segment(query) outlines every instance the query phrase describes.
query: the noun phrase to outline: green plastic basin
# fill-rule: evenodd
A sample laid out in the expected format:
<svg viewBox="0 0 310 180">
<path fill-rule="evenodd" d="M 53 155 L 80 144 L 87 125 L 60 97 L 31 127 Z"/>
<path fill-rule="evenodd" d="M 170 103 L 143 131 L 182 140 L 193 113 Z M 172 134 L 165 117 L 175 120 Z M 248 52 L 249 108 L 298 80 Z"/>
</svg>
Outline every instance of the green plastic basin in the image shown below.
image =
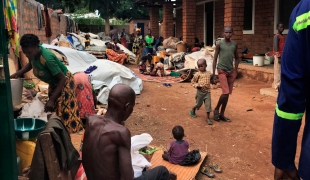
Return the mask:
<svg viewBox="0 0 310 180">
<path fill-rule="evenodd" d="M 37 138 L 38 134 L 44 129 L 46 122 L 46 121 L 40 119 L 34 118 L 17 118 L 19 119 L 14 119 L 14 124 L 16 139 L 21 140 L 33 140 L 33 139 Z"/>
</svg>

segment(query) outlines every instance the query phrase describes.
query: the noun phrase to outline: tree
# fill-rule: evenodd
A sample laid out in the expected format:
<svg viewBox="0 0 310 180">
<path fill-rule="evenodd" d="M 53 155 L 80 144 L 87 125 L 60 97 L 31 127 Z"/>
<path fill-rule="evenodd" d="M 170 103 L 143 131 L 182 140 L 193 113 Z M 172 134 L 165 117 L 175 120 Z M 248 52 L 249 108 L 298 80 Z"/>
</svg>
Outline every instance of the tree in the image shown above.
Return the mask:
<svg viewBox="0 0 310 180">
<path fill-rule="evenodd" d="M 70 13 L 74 12 L 77 8 L 80 8 L 85 7 L 85 1 L 89 1 L 87 0 L 36 0 L 39 2 L 43 4 L 43 5 L 53 9 L 63 9 L 63 12 Z"/>
<path fill-rule="evenodd" d="M 110 17 L 114 17 L 122 19 L 126 19 L 149 16 L 149 13 L 148 8 L 142 7 L 143 6 L 135 7 L 133 3 L 137 0 L 89 0 L 91 10 L 99 10 L 101 17 L 105 19 L 105 29 L 106 35 L 110 30 L 110 26 L 109 21 Z"/>
</svg>

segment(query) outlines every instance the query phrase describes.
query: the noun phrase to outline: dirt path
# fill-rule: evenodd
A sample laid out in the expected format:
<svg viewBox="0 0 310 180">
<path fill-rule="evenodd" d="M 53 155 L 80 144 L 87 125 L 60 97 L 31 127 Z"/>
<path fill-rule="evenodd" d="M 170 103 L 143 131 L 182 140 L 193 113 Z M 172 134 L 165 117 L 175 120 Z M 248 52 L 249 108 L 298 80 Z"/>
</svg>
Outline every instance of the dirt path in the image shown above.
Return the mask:
<svg viewBox="0 0 310 180">
<path fill-rule="evenodd" d="M 208 151 L 207 163 L 213 162 L 219 164 L 224 172 L 220 174 L 216 174 L 216 179 L 226 180 L 231 179 L 251 179 L 255 180 L 260 179 L 273 179 L 273 167 L 271 163 L 271 137 L 275 104 L 276 98 L 263 96 L 259 94 L 259 89 L 269 87 L 269 84 L 243 79 L 238 79 L 235 83 L 235 89 L 230 97 L 226 112 L 226 116 L 232 119 L 232 123 L 220 122 L 216 122 L 210 127 L 205 121 L 206 117 L 204 107 L 197 111 L 197 118 L 190 118 L 189 111 L 195 103 L 194 99 L 196 90 L 190 86 L 190 83 L 175 83 L 169 88 L 154 82 L 143 82 L 143 89 L 142 94 L 137 96 L 136 105 L 132 114 L 126 122 L 126 126 L 130 129 L 132 135 L 143 133 L 150 133 L 154 139 L 151 145 L 166 147 L 168 143 L 174 140 L 171 133 L 172 128 L 176 125 L 180 125 L 184 127 L 186 136 L 185 138 L 190 144 L 190 149 L 199 149 L 202 151 Z M 221 93 L 221 89 L 213 89 L 211 93 L 212 101 L 212 108 L 214 108 Z M 210 179 L 199 173 L 196 178 L 200 180 Z M 246 111 L 251 108 L 253 111 Z M 213 112 L 211 117 L 213 119 Z"/>
</svg>

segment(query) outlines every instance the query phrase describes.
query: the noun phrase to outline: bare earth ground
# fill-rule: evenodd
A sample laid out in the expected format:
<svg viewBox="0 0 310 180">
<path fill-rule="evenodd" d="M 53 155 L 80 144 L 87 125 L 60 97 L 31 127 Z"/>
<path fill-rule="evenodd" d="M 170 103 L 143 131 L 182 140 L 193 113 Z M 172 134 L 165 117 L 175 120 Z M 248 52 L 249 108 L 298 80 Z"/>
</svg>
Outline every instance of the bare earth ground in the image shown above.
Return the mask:
<svg viewBox="0 0 310 180">
<path fill-rule="evenodd" d="M 190 118 L 189 111 L 195 103 L 195 96 L 196 90 L 190 86 L 190 83 L 174 83 L 170 88 L 162 86 L 162 84 L 154 82 L 143 82 L 143 90 L 141 94 L 137 96 L 134 111 L 130 117 L 126 122 L 126 126 L 130 129 L 132 135 L 136 135 L 142 133 L 149 133 L 154 139 L 151 144 L 152 145 L 165 148 L 169 142 L 174 140 L 171 133 L 172 128 L 176 125 L 180 125 L 184 127 L 186 136 L 185 138 L 190 144 L 190 150 L 199 149 L 208 152 L 208 156 L 205 164 L 216 163 L 223 169 L 223 173 L 216 175 L 215 179 L 220 180 L 239 179 L 243 180 L 273 179 L 273 167 L 271 163 L 271 138 L 275 105 L 276 99 L 272 97 L 262 96 L 259 92 L 260 88 L 270 87 L 270 84 L 263 83 L 246 79 L 237 79 L 235 82 L 235 89 L 230 97 L 225 115 L 231 119 L 232 123 L 220 122 L 216 122 L 211 126 L 207 125 L 204 107 L 197 111 L 197 118 Z M 213 89 L 211 93 L 212 101 L 212 109 L 216 106 L 218 99 L 221 94 L 221 89 Z M 79 146 L 80 139 L 81 135 L 73 135 L 72 137 L 75 147 Z M 195 179 L 202 180 L 210 179 L 199 172 Z M 182 176 L 177 179 L 182 180 Z M 251 112 L 246 110 L 252 109 Z M 131 68 L 136 68 L 132 65 Z"/>
</svg>

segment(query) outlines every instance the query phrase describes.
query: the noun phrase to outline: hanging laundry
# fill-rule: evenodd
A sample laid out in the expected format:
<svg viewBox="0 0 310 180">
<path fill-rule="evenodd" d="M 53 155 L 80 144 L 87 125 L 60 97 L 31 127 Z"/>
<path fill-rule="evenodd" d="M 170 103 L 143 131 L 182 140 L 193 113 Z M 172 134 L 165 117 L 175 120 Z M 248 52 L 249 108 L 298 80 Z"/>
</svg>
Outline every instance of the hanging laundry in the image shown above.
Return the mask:
<svg viewBox="0 0 310 180">
<path fill-rule="evenodd" d="M 4 10 L 5 22 L 5 26 L 8 32 L 9 37 L 10 41 L 10 47 L 8 48 L 12 48 L 14 52 L 15 56 L 19 56 L 18 45 L 19 47 L 19 36 L 17 24 L 17 0 L 3 0 Z"/>
<path fill-rule="evenodd" d="M 66 27 L 66 32 L 70 32 L 70 21 L 68 16 L 66 16 L 66 25 L 67 29 Z"/>
<path fill-rule="evenodd" d="M 41 5 L 42 4 L 38 3 L 37 8 L 38 22 L 38 29 L 41 30 L 39 29 L 43 28 L 43 23 L 44 25 L 43 19 L 43 15 L 41 9 Z"/>
<path fill-rule="evenodd" d="M 46 37 L 51 37 L 52 35 L 51 26 L 50 22 L 50 18 L 47 7 L 44 7 L 45 19 L 46 22 L 45 23 L 46 27 L 45 25 Z"/>
</svg>

